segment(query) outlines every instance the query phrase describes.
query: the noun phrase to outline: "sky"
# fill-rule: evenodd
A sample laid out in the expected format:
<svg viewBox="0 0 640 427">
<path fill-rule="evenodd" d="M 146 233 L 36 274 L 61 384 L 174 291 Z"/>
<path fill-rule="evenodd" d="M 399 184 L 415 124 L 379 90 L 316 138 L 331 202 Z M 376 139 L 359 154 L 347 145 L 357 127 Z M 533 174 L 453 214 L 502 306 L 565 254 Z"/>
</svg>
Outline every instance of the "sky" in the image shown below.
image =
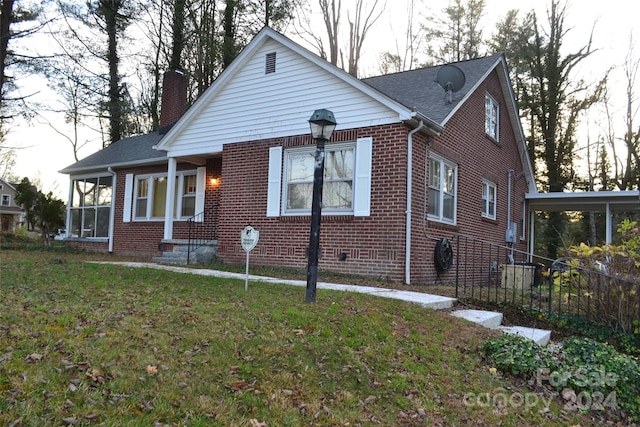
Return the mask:
<svg viewBox="0 0 640 427">
<path fill-rule="evenodd" d="M 598 49 L 578 70 L 580 77 L 593 82 L 610 67 L 622 64 L 628 51 L 630 37 L 637 19 L 632 11 L 635 7 L 635 0 L 568 0 L 565 25 L 568 30 L 565 45 L 568 52 L 584 45 L 593 29 L 593 46 Z M 47 124 L 35 122 L 21 123 L 13 127 L 8 137 L 10 146 L 19 147 L 13 173 L 21 178 L 25 176 L 42 183 L 42 191 L 47 192 L 51 191 L 63 200 L 67 199 L 69 176 L 57 173 L 61 169 L 75 162 L 70 142 Z M 364 74 L 373 75 L 378 73 L 378 54 L 386 50 L 394 51 L 396 38 L 402 38 L 406 24 L 405 12 L 407 0 L 387 0 L 387 10 L 377 22 L 366 40 L 361 61 Z M 541 22 L 546 23 L 546 11 L 550 0 L 485 0 L 484 33 L 486 38 L 494 32 L 495 24 L 509 9 L 518 8 L 524 12 L 535 8 Z M 610 79 L 612 91 L 619 102 L 614 104 L 614 116 L 623 119 L 625 82 L 621 69 L 613 72 Z M 54 104 L 55 93 L 46 88 L 41 78 L 31 78 L 22 89 L 22 94 L 35 93 L 40 102 Z M 449 0 L 429 0 L 423 2 L 428 5 L 421 13 L 439 12 L 449 4 Z M 100 142 L 93 140 L 82 148 L 79 153 L 81 159 L 100 149 Z M 62 116 L 49 116 L 58 131 L 71 135 L 70 129 L 66 129 Z M 640 56 L 640 45 L 636 48 L 635 57 Z M 596 119 L 589 117 L 589 122 L 595 123 Z M 640 81 L 635 85 L 640 92 Z"/>
</svg>

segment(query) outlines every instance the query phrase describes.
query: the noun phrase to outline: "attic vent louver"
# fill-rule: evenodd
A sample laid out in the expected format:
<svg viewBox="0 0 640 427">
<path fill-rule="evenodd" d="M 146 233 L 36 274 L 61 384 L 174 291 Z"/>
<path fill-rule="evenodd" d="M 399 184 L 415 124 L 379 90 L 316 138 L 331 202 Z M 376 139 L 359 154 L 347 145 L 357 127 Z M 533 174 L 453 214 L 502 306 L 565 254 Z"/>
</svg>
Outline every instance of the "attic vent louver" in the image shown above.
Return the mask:
<svg viewBox="0 0 640 427">
<path fill-rule="evenodd" d="M 265 61 L 265 74 L 269 74 L 277 72 L 276 71 L 276 52 L 273 52 L 266 54 Z"/>
</svg>

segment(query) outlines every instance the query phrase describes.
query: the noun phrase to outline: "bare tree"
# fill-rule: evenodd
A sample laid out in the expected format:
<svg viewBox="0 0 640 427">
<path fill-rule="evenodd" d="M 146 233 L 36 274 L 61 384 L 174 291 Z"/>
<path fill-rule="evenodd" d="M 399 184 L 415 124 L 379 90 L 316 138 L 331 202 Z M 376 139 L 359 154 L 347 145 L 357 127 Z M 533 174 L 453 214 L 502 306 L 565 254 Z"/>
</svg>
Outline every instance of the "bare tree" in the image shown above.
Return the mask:
<svg viewBox="0 0 640 427">
<path fill-rule="evenodd" d="M 601 99 L 606 82 L 606 76 L 593 84 L 575 78 L 574 70 L 580 63 L 592 54 L 590 38 L 582 48 L 575 52 L 563 55 L 561 49 L 567 30 L 563 27 L 567 9 L 557 1 L 553 0 L 548 13 L 548 28 L 544 29 L 538 22 L 536 14 L 530 15 L 530 23 L 526 25 L 524 31 L 528 32 L 533 28 L 533 37 L 521 45 L 521 49 L 512 53 L 518 56 L 515 64 L 522 64 L 515 81 L 518 87 L 519 103 L 524 114 L 529 121 L 530 131 L 528 142 L 530 154 L 533 160 L 537 179 L 543 189 L 549 192 L 562 192 L 577 179 L 574 164 L 576 141 L 576 130 L 582 115 Z M 548 245 L 548 255 L 553 258 L 557 256 L 557 250 L 560 246 L 565 223 L 563 216 L 557 212 L 551 212 L 546 223 L 545 237 Z"/>
<path fill-rule="evenodd" d="M 25 76 L 31 73 L 32 62 L 33 58 L 21 50 L 15 48 L 15 42 L 28 37 L 42 29 L 42 24 L 38 20 L 42 7 L 25 8 L 11 0 L 0 0 L 0 163 L 2 167 L 2 176 L 10 176 L 12 168 L 15 163 L 16 151 L 17 147 L 9 146 L 5 138 L 9 130 L 8 123 L 15 117 L 19 115 L 25 116 L 29 114 L 25 101 L 28 96 L 18 96 L 13 91 L 17 87 L 15 75 Z"/>
<path fill-rule="evenodd" d="M 444 18 L 429 19 L 427 24 L 423 26 L 430 43 L 428 50 L 429 55 L 437 62 L 455 62 L 474 58 L 481 55 L 484 42 L 480 22 L 484 12 L 485 0 L 467 0 L 465 4 L 460 0 L 455 0 L 443 10 Z"/>
<path fill-rule="evenodd" d="M 340 21 L 341 1 L 338 0 L 337 8 L 335 0 L 319 0 L 319 3 L 322 13 L 328 40 L 328 55 L 323 52 L 323 57 L 327 58 L 330 63 L 334 65 L 338 65 L 339 45 L 339 41 L 338 41 Z M 322 39 L 318 37 L 319 48 L 322 50 Z"/>
<path fill-rule="evenodd" d="M 363 44 L 370 29 L 380 17 L 384 11 L 386 2 L 379 11 L 378 8 L 379 0 L 375 0 L 369 11 L 363 10 L 364 6 L 364 0 L 357 0 L 353 21 L 348 12 L 349 32 L 349 44 L 348 57 L 347 61 L 348 65 L 347 69 L 348 73 L 356 77 L 358 76 L 358 68 Z"/>
<path fill-rule="evenodd" d="M 380 71 L 384 74 L 395 72 L 399 72 L 412 69 L 418 62 L 417 56 L 422 47 L 422 44 L 425 40 L 424 27 L 417 24 L 416 9 L 418 0 L 408 0 L 406 15 L 406 28 L 403 33 L 405 37 L 401 44 L 396 40 L 396 47 L 395 52 L 383 52 L 380 56 Z"/>
<path fill-rule="evenodd" d="M 638 113 L 638 106 L 633 104 L 636 100 L 635 85 L 638 79 L 640 68 L 640 59 L 634 55 L 635 51 L 635 46 L 632 35 L 630 37 L 629 48 L 623 68 L 625 73 L 626 81 L 626 97 L 627 105 L 625 119 L 625 132 L 623 140 L 627 151 L 626 162 L 625 161 L 626 170 L 617 186 L 622 190 L 628 190 L 636 187 L 640 187 L 640 125 L 636 124 L 635 119 Z"/>
<path fill-rule="evenodd" d="M 319 9 L 322 16 L 325 34 L 314 28 L 309 17 L 310 10 L 301 10 L 301 14 L 298 18 L 298 25 L 297 34 L 316 48 L 319 55 L 331 63 L 342 68 L 357 77 L 359 62 L 363 47 L 368 33 L 384 11 L 385 5 L 376 0 L 368 10 L 365 0 L 356 0 L 354 10 L 347 9 L 348 38 L 346 42 L 341 35 L 343 30 L 341 19 L 344 12 L 341 0 L 318 0 Z M 347 46 L 343 50 L 341 46 Z"/>
</svg>

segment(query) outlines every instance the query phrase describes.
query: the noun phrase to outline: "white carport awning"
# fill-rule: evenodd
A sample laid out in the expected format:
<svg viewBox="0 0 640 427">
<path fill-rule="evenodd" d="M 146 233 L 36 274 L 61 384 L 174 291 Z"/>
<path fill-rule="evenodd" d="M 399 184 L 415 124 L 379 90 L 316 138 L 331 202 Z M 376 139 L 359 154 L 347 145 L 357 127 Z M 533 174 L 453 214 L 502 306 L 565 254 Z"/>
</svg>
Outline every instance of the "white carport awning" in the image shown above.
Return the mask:
<svg viewBox="0 0 640 427">
<path fill-rule="evenodd" d="M 599 212 L 606 212 L 606 243 L 611 243 L 612 239 L 611 212 L 616 211 L 640 211 L 640 190 L 628 190 L 626 191 L 608 191 L 574 192 L 568 193 L 564 192 L 546 193 L 529 193 L 524 197 L 527 200 L 530 211 L 543 211 L 547 212 L 562 211 Z"/>
</svg>

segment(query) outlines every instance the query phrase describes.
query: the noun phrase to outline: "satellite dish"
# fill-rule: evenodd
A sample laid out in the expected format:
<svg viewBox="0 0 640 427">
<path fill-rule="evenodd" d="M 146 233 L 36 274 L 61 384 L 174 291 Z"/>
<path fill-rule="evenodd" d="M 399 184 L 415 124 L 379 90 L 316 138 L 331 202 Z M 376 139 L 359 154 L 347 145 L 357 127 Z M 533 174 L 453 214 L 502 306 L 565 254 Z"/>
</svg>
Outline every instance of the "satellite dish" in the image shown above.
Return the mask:
<svg viewBox="0 0 640 427">
<path fill-rule="evenodd" d="M 452 103 L 452 93 L 460 90 L 464 85 L 466 80 L 463 71 L 455 65 L 447 64 L 440 67 L 437 72 L 437 83 L 445 90 L 448 97 L 448 102 Z"/>
</svg>

